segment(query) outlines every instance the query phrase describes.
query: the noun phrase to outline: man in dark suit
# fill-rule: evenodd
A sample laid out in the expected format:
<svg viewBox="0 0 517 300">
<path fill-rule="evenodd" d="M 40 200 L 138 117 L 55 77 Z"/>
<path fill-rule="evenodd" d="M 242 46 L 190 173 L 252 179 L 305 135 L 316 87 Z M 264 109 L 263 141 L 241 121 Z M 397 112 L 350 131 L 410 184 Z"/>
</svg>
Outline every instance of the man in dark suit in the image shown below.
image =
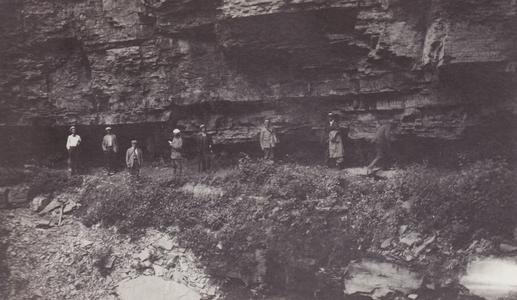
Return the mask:
<svg viewBox="0 0 517 300">
<path fill-rule="evenodd" d="M 206 131 L 206 127 L 203 123 L 200 127 L 200 132 L 196 136 L 196 142 L 199 159 L 198 168 L 199 172 L 205 171 L 210 169 L 211 167 L 212 143 L 212 140 L 210 136 Z"/>
</svg>

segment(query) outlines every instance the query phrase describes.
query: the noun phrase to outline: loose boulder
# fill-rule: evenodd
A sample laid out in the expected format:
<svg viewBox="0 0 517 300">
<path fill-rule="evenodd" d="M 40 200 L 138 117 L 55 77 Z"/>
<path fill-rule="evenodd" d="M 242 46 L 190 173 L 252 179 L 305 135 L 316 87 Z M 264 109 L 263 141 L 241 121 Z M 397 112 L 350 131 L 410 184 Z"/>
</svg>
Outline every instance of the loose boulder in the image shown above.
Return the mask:
<svg viewBox="0 0 517 300">
<path fill-rule="evenodd" d="M 400 292 L 404 294 L 408 294 L 419 288 L 423 282 L 423 277 L 419 274 L 410 270 L 407 267 L 394 263 L 374 260 L 366 259 L 359 262 L 350 264 L 345 281 L 345 294 L 350 295 L 367 295 L 374 299 L 380 299 L 393 292 Z"/>
<path fill-rule="evenodd" d="M 29 186 L 25 185 L 17 185 L 15 186 L 5 187 L 0 191 L 5 199 L 10 206 L 17 206 L 21 204 L 27 203 L 29 200 Z"/>
<path fill-rule="evenodd" d="M 30 206 L 32 211 L 37 212 L 38 212 L 48 205 L 50 201 L 50 198 L 47 196 L 39 195 L 41 196 L 36 196 L 31 202 Z"/>
<path fill-rule="evenodd" d="M 150 300 L 200 300 L 201 296 L 198 293 L 186 286 L 172 281 L 168 281 L 156 276 L 142 276 L 137 278 L 119 283 L 117 290 L 116 290 L 121 300 L 143 300 L 141 299 Z"/>
</svg>

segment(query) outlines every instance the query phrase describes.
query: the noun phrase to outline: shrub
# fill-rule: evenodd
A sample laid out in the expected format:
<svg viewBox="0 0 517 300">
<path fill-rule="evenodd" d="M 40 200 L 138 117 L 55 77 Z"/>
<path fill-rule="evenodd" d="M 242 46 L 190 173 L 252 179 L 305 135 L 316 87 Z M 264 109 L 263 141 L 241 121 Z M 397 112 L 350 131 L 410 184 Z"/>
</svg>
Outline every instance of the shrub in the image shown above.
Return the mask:
<svg viewBox="0 0 517 300">
<path fill-rule="evenodd" d="M 421 167 L 412 167 L 406 174 L 402 183 L 403 196 L 413 202 L 412 210 L 416 222 L 421 222 L 426 227 L 437 229 L 449 229 L 453 238 L 459 242 L 458 238 L 468 239 L 470 234 L 481 229 L 493 234 L 510 234 L 516 224 L 515 216 L 517 204 L 517 174 L 509 168 L 507 164 L 501 161 L 486 160 L 477 162 L 467 166 L 458 172 L 445 172 L 434 169 L 425 169 Z"/>
<path fill-rule="evenodd" d="M 79 187 L 82 183 L 82 177 L 69 177 L 67 172 L 61 170 L 43 169 L 39 169 L 36 173 L 31 179 L 29 185 L 29 198 L 31 198 L 41 194 L 50 194 L 62 191 L 70 187 Z"/>
<path fill-rule="evenodd" d="M 277 165 L 245 158 L 241 160 L 239 166 L 226 172 L 191 179 L 190 184 L 214 185 L 226 191 L 224 196 L 195 196 L 183 191 L 184 180 L 161 181 L 144 178 L 136 181 L 124 176 L 120 183 L 94 178 L 87 179 L 81 198 L 83 218 L 87 224 L 99 223 L 116 225 L 129 233 L 148 226 L 179 226 L 178 240 L 185 246 L 191 248 L 212 272 L 219 275 L 238 274 L 245 283 L 257 277 L 257 252 L 264 253 L 268 264 L 267 282 L 271 286 L 314 290 L 331 286 L 332 290 L 341 290 L 342 280 L 334 279 L 351 260 L 362 256 L 374 242 L 396 232 L 399 225 L 413 223 L 423 231 L 440 230 L 443 236 L 456 240 L 460 237 L 470 239 L 470 234 L 480 229 L 496 234 L 513 229 L 513 215 L 515 211 L 516 176 L 504 162 L 482 161 L 468 166 L 460 171 L 435 169 L 424 166 L 412 166 L 391 179 L 383 180 L 339 174 L 319 166 L 306 167 L 293 164 Z M 405 202 L 412 203 L 411 214 L 401 205 Z"/>
</svg>

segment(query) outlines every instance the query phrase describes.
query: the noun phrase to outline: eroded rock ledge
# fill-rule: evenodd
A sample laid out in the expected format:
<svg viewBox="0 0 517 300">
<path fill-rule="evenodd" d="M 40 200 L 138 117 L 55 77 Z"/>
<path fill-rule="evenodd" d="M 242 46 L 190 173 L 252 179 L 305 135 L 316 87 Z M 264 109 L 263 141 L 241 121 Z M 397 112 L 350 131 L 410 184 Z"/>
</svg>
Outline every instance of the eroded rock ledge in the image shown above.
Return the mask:
<svg viewBox="0 0 517 300">
<path fill-rule="evenodd" d="M 443 0 L 338 0 L 258 1 L 224 0 L 143 1 L 87 0 L 66 1 L 2 0 L 0 4 L 0 57 L 0 124 L 4 126 L 81 124 L 89 125 L 163 122 L 182 126 L 188 131 L 203 121 L 215 132 L 217 143 L 245 141 L 256 135 L 255 127 L 268 115 L 283 132 L 291 132 L 301 129 L 316 130 L 323 125 L 327 111 L 341 112 L 343 125 L 350 126 L 351 139 L 370 138 L 379 121 L 397 116 L 403 118 L 403 134 L 452 140 L 459 137 L 470 127 L 485 123 L 486 119 L 497 120 L 502 112 L 514 116 L 516 109 L 517 5 L 511 0 L 482 1 L 472 0 L 449 1 Z"/>
</svg>

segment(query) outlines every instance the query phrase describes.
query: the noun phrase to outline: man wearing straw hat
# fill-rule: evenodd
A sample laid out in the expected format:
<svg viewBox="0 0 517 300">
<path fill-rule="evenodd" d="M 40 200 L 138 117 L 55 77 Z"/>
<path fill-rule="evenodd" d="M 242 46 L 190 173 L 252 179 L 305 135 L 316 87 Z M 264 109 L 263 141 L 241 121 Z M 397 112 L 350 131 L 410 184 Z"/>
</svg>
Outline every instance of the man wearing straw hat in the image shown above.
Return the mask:
<svg viewBox="0 0 517 300">
<path fill-rule="evenodd" d="M 102 148 L 104 153 L 105 160 L 105 164 L 108 175 L 112 175 L 115 171 L 115 164 L 116 154 L 118 151 L 118 147 L 116 135 L 112 133 L 112 129 L 109 126 L 105 128 L 106 134 L 103 138 L 102 144 Z"/>
<path fill-rule="evenodd" d="M 66 148 L 68 152 L 69 157 L 68 162 L 69 168 L 71 175 L 73 175 L 77 173 L 78 169 L 78 148 L 81 142 L 81 137 L 77 134 L 76 133 L 76 128 L 75 126 L 71 126 L 69 130 L 71 134 L 69 135 L 67 139 Z"/>
<path fill-rule="evenodd" d="M 171 148 L 171 154 L 170 156 L 172 164 L 174 175 L 179 174 L 181 177 L 182 171 L 182 158 L 183 160 L 182 154 L 183 140 L 180 134 L 182 132 L 178 129 L 174 129 L 173 132 L 173 137 L 172 139 L 168 141 Z"/>
</svg>

